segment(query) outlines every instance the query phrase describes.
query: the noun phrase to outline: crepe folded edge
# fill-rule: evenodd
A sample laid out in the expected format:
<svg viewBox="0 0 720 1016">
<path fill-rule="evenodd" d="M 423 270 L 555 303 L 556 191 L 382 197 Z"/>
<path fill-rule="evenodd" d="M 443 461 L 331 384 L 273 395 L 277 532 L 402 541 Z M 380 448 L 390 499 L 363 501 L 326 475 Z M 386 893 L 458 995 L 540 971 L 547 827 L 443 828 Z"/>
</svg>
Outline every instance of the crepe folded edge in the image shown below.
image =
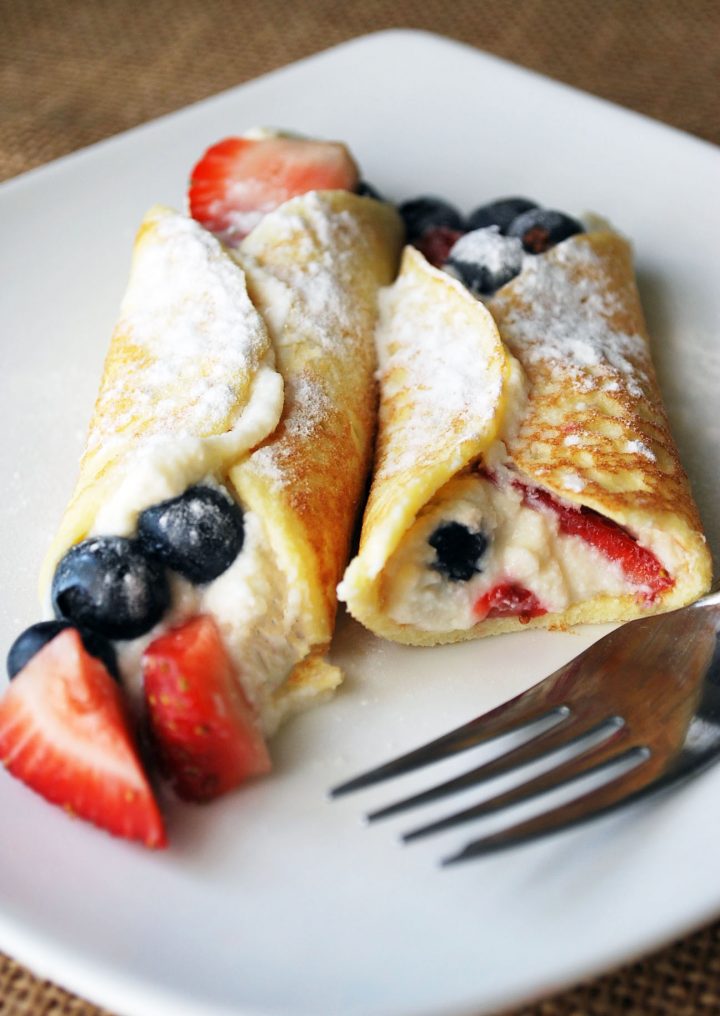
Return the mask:
<svg viewBox="0 0 720 1016">
<path fill-rule="evenodd" d="M 559 619 L 561 627 L 586 621 L 626 620 L 649 612 L 674 609 L 691 603 L 711 587 L 712 563 L 698 510 L 673 437 L 652 360 L 652 347 L 636 283 L 631 243 L 619 233 L 606 227 L 574 237 L 545 254 L 537 281 L 553 287 L 553 280 L 591 302 L 598 293 L 611 347 L 600 362 L 574 363 L 569 370 L 557 371 L 554 348 L 541 333 L 539 316 L 531 308 L 537 287 L 519 277 L 498 292 L 489 305 L 504 341 L 522 364 L 529 386 L 528 405 L 521 424 L 508 440 L 508 452 L 518 471 L 564 500 L 592 509 L 624 528 L 645 545 L 666 546 L 673 586 L 661 593 L 653 609 L 639 609 L 634 596 L 604 597 L 573 607 Z M 570 433 L 579 440 L 577 444 L 565 443 Z M 577 476 L 583 489 L 572 490 Z"/>
<path fill-rule="evenodd" d="M 119 318 L 112 333 L 96 402 L 89 426 L 74 491 L 41 566 L 38 592 L 44 606 L 57 563 L 67 550 L 90 535 L 99 512 L 110 495 L 126 478 L 128 463 L 145 454 L 149 445 L 162 445 L 169 464 L 190 463 L 200 448 L 210 464 L 222 468 L 230 454 L 236 460 L 246 455 L 276 427 L 283 407 L 283 381 L 275 366 L 275 355 L 264 323 L 250 299 L 243 274 L 222 244 L 193 220 L 169 207 L 158 205 L 150 207 L 137 232 L 132 254 L 130 275 Z M 233 398 L 215 418 L 184 433 L 180 441 L 170 431 L 177 420 L 162 420 L 163 383 L 143 383 L 158 362 L 151 345 L 138 335 L 125 309 L 130 305 L 151 316 L 158 308 L 146 300 L 147 276 L 160 265 L 160 271 L 169 277 L 177 254 L 173 247 L 175 233 L 181 235 L 181 243 L 199 257 L 205 275 L 193 280 L 184 300 L 206 307 L 211 316 L 215 299 L 231 299 L 239 328 L 238 341 L 247 343 L 247 355 L 242 355 L 244 370 L 233 375 Z M 171 317 L 179 310 L 170 301 L 162 310 Z M 203 288 L 206 284 L 219 287 L 213 297 Z M 152 504 L 152 490 L 144 498 Z M 177 388 L 178 378 L 169 382 Z"/>
<path fill-rule="evenodd" d="M 636 285 L 630 243 L 610 228 L 599 228 L 573 238 L 535 259 L 538 279 L 517 278 L 501 288 L 486 308 L 460 286 L 427 264 L 418 252 L 405 253 L 398 288 L 406 285 L 429 294 L 433 287 L 440 294 L 450 337 L 459 286 L 478 327 L 494 333 L 509 363 L 517 366 L 524 380 L 525 399 L 522 411 L 513 422 L 513 391 L 519 392 L 516 373 L 506 368 L 502 396 L 496 400 L 494 428 L 466 456 L 460 446 L 438 437 L 435 466 L 412 476 L 403 487 L 383 465 L 385 457 L 402 455 L 403 430 L 382 392 L 377 464 L 357 557 L 351 562 L 339 590 L 353 616 L 376 634 L 406 644 L 435 645 L 530 628 L 566 628 L 583 622 L 613 622 L 687 605 L 710 587 L 712 564 L 699 516 L 671 434 L 650 357 L 650 344 Z M 635 595 L 600 595 L 572 605 L 563 612 L 522 620 L 516 617 L 486 619 L 467 629 L 432 632 L 396 622 L 384 610 L 383 569 L 421 510 L 446 482 L 481 458 L 504 427 L 503 416 L 510 424 L 503 435 L 509 456 L 520 480 L 540 486 L 567 502 L 593 509 L 643 540 L 651 529 L 668 543 L 678 562 L 672 572 L 673 584 L 652 606 L 640 606 Z M 611 355 L 594 362 L 568 364 L 546 336 L 547 315 L 563 313 L 557 305 L 557 291 L 542 290 L 558 282 L 585 304 L 584 283 L 600 288 L 603 326 L 622 339 Z M 564 443 L 569 431 L 587 439 L 577 446 Z M 411 394 L 405 412 L 413 414 Z M 445 421 L 452 434 L 453 420 Z"/>
<path fill-rule="evenodd" d="M 495 441 L 509 408 L 508 392 L 521 383 L 517 364 L 505 349 L 489 311 L 459 282 L 429 264 L 421 253 L 410 246 L 405 248 L 396 285 L 382 295 L 384 312 L 390 321 L 386 363 L 380 367 L 381 400 L 373 479 L 364 515 L 358 552 L 347 568 L 337 592 L 352 616 L 375 634 L 396 641 L 423 644 L 406 626 L 394 622 L 384 611 L 382 583 L 383 569 L 422 507 L 455 475 L 484 453 Z M 414 434 L 417 395 L 424 388 L 432 393 L 421 352 L 404 363 L 391 362 L 398 345 L 390 337 L 400 315 L 399 326 L 417 339 L 429 316 L 434 327 L 448 319 L 454 321 L 455 336 L 462 348 L 461 356 L 474 368 L 468 375 L 467 405 L 459 407 L 440 397 L 424 416 L 425 428 Z M 484 399 L 478 387 L 473 399 L 472 383 L 482 379 L 491 398 Z M 434 352 L 432 365 L 441 370 L 442 347 Z"/>
<path fill-rule="evenodd" d="M 325 659 L 334 630 L 337 602 L 336 587 L 347 562 L 371 462 L 377 403 L 375 334 L 378 291 L 395 278 L 403 234 L 402 222 L 392 206 L 346 192 L 319 192 L 294 199 L 264 219 L 235 252 L 245 271 L 251 294 L 268 327 L 285 384 L 285 406 L 277 429 L 229 473 L 241 501 L 264 516 L 273 550 L 302 604 L 302 626 L 310 649 L 275 694 L 278 709 L 295 710 L 313 697 L 324 698 L 342 681 L 341 671 Z M 310 288 L 319 279 L 327 289 L 320 322 L 312 308 L 315 298 Z M 302 277 L 309 263 L 318 265 L 309 288 Z"/>
<path fill-rule="evenodd" d="M 200 234 L 226 269 L 238 276 L 257 348 L 252 375 L 237 382 L 242 396 L 232 425 L 235 440 L 229 448 L 224 427 L 199 435 L 205 449 L 214 448 L 225 480 L 245 507 L 263 514 L 271 547 L 303 605 L 302 624 L 308 650 L 272 696 L 278 719 L 312 700 L 327 698 L 342 680 L 341 671 L 325 659 L 334 628 L 337 582 L 349 556 L 350 541 L 370 463 L 377 399 L 373 334 L 377 316 L 377 291 L 395 278 L 403 233 L 402 221 L 392 206 L 346 192 L 314 192 L 291 200 L 269 214 L 237 248 L 227 248 L 190 219 L 187 228 Z M 66 550 L 89 535 L 106 497 L 122 482 L 124 468 L 153 422 L 140 419 L 108 454 L 106 449 L 84 453 L 76 489 L 43 565 L 40 582 L 42 602 L 46 605 L 54 568 Z M 152 417 L 152 407 L 111 404 L 106 396 L 130 365 L 142 373 L 147 356 L 125 324 L 123 313 L 113 333 L 88 438 L 100 429 L 124 433 L 117 420 L 129 410 Z M 144 253 L 162 244 L 162 222 L 180 215 L 158 205 L 147 214 L 136 237 L 128 294 L 143 269 Z M 317 278 L 338 282 L 339 304 L 327 318 Z M 308 391 L 322 411 L 310 430 L 296 424 Z M 319 314 L 327 326 L 339 328 L 333 350 L 319 348 Z M 172 457 L 172 441 L 165 449 Z"/>
</svg>

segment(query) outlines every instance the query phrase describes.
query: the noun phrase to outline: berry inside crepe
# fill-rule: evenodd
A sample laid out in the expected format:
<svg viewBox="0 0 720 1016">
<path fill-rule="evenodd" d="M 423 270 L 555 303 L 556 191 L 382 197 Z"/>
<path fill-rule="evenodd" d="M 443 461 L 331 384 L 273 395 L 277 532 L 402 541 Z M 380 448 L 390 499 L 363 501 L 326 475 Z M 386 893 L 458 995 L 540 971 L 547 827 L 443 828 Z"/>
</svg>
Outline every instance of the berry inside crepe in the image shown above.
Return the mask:
<svg viewBox="0 0 720 1016">
<path fill-rule="evenodd" d="M 381 408 L 374 476 L 358 553 L 339 590 L 354 615 L 375 633 L 404 642 L 429 645 L 533 626 L 562 627 L 585 621 L 615 621 L 686 604 L 707 590 L 711 563 L 697 512 L 668 427 L 650 357 L 650 347 L 635 283 L 629 243 L 605 223 L 591 216 L 586 223 L 523 198 L 505 198 L 476 209 L 467 220 L 440 198 L 421 198 L 401 206 L 409 240 L 397 282 L 380 297 Z"/>
<path fill-rule="evenodd" d="M 389 204 L 361 195 L 357 167 L 345 146 L 257 130 L 211 147 L 192 172 L 189 200 L 192 218 L 159 206 L 147 213 L 136 240 L 130 281 L 111 342 L 75 491 L 48 555 L 41 580 L 42 598 L 55 618 L 30 627 L 13 645 L 8 662 L 12 685 L 0 705 L 0 756 L 9 770 L 42 795 L 109 830 L 160 847 L 166 839 L 137 744 L 142 733 L 151 747 L 151 764 L 184 800 L 208 801 L 271 768 L 266 740 L 289 714 L 331 695 L 343 675 L 324 658 L 334 629 L 336 586 L 349 557 L 350 540 L 370 462 L 376 405 L 374 333 L 378 290 L 395 276 L 402 232 L 399 215 Z"/>
</svg>

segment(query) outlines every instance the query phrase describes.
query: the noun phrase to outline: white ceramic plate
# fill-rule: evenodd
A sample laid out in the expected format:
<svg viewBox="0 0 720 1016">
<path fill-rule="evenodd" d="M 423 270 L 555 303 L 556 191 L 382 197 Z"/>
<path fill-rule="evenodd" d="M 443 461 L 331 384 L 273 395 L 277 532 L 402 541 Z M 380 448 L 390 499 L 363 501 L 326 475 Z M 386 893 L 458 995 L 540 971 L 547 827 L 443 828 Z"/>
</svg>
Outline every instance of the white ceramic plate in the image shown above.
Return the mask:
<svg viewBox="0 0 720 1016">
<path fill-rule="evenodd" d="M 0 773 L 0 946 L 32 968 L 118 1012 L 133 1014 L 361 1016 L 486 1012 L 568 984 L 655 947 L 720 913 L 720 769 L 712 770 L 676 795 L 575 832 L 482 861 L 440 870 L 436 861 L 464 844 L 475 829 L 463 829 L 412 847 L 400 847 L 396 836 L 417 818 L 363 828 L 364 808 L 395 797 L 398 787 L 329 803 L 327 788 L 385 757 L 414 746 L 525 688 L 587 645 L 599 632 L 569 635 L 532 632 L 437 650 L 411 650 L 380 643 L 343 620 L 335 650 L 349 677 L 336 701 L 294 721 L 275 741 L 276 776 L 208 808 L 178 808 L 169 816 L 173 849 L 154 855 L 72 821 Z M 2 366 L 0 537 L 5 576 L 0 602 L 2 645 L 36 617 L 35 578 L 40 559 L 73 484 L 76 462 L 113 320 L 125 284 L 132 236 L 146 208 L 156 200 L 182 205 L 188 170 L 207 144 L 255 124 L 273 124 L 349 141 L 370 180 L 394 199 L 439 191 L 467 209 L 494 196 L 520 192 L 569 211 L 600 210 L 633 238 L 663 386 L 677 437 L 714 545 L 718 546 L 717 478 L 720 474 L 717 247 L 719 152 L 702 142 L 462 46 L 421 33 L 389 32 L 360 39 L 29 174 L 0 189 Z"/>
</svg>

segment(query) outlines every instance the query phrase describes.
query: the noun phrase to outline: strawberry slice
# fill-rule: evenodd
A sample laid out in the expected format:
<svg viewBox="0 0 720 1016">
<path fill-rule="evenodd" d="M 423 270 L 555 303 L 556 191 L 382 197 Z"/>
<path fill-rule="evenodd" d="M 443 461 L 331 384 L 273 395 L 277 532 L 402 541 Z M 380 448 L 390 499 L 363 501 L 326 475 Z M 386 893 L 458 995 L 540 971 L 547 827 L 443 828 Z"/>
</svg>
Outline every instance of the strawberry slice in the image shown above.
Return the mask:
<svg viewBox="0 0 720 1016">
<path fill-rule="evenodd" d="M 557 515 L 560 533 L 580 537 L 609 559 L 619 563 L 625 575 L 632 584 L 649 589 L 645 598 L 651 603 L 664 591 L 674 584 L 673 579 L 651 551 L 641 546 L 634 537 L 618 524 L 590 508 L 565 505 L 556 500 L 549 492 L 536 488 L 523 487 L 524 500 L 530 507 L 550 509 Z"/>
<path fill-rule="evenodd" d="M 478 620 L 509 617 L 518 617 L 521 623 L 526 623 L 532 618 L 543 615 L 547 612 L 535 595 L 529 590 L 517 583 L 505 582 L 499 584 L 478 598 L 473 608 Z"/>
<path fill-rule="evenodd" d="M 192 217 L 230 243 L 238 241 L 251 230 L 264 215 L 292 197 L 314 190 L 355 190 L 359 181 L 358 168 L 343 144 L 280 136 L 258 138 L 231 137 L 215 144 L 204 155 L 192 171 L 189 193 L 189 204 Z"/>
<path fill-rule="evenodd" d="M 77 629 L 67 628 L 45 645 L 18 673 L 0 704 L 0 757 L 11 774 L 50 801 L 120 837 L 138 840 L 150 847 L 165 847 L 166 839 L 162 819 L 133 742 L 120 691 L 101 662 L 86 651 Z"/>
<path fill-rule="evenodd" d="M 271 766 L 267 749 L 253 713 L 242 692 L 214 621 L 208 616 L 198 616 L 159 637 L 146 650 L 143 657 L 146 703 L 151 731 L 160 763 L 180 798 L 197 802 L 211 800 L 234 788 L 248 777 L 267 773 Z"/>
</svg>

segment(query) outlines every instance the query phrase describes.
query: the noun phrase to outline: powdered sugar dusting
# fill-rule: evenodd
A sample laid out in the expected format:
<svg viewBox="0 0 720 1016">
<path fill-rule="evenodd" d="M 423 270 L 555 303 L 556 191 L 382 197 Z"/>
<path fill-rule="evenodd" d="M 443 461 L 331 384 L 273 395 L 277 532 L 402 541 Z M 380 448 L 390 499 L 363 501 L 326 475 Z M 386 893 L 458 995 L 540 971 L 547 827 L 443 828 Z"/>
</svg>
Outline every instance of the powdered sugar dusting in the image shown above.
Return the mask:
<svg viewBox="0 0 720 1016">
<path fill-rule="evenodd" d="M 578 493 L 582 491 L 585 487 L 585 480 L 576 473 L 564 473 L 561 477 L 561 481 L 566 490 Z"/>
<path fill-rule="evenodd" d="M 491 357 L 500 355 L 492 340 L 495 328 L 488 314 L 488 325 L 484 323 L 485 308 L 469 296 L 462 285 L 421 261 L 421 255 L 408 251 L 402 273 L 395 285 L 381 294 L 380 308 L 381 316 L 377 335 L 382 396 L 381 431 L 384 416 L 392 415 L 392 443 L 387 446 L 382 472 L 389 473 L 412 468 L 436 457 L 438 445 L 452 430 L 454 444 L 479 436 L 493 418 L 501 395 L 502 375 L 497 358 L 492 370 Z M 428 284 L 418 284 L 418 272 L 428 273 Z M 404 411 L 406 401 L 412 412 Z"/>
<path fill-rule="evenodd" d="M 281 428 L 282 440 L 273 441 L 257 449 L 252 456 L 252 465 L 277 487 L 281 487 L 292 479 L 292 472 L 289 468 L 284 454 L 285 448 L 291 448 L 297 442 L 310 442 L 334 407 L 319 378 L 307 375 L 302 375 L 286 382 L 285 393 L 285 413 Z"/>
<path fill-rule="evenodd" d="M 292 296 L 284 301 L 286 316 L 293 307 L 297 317 L 302 319 L 306 333 L 312 332 L 312 343 L 329 352 L 337 352 L 338 331 L 346 331 L 348 340 L 355 341 L 357 330 L 352 320 L 346 285 L 367 245 L 367 236 L 354 215 L 347 210 L 334 211 L 320 192 L 311 192 L 288 203 L 265 218 L 258 228 L 247 237 L 237 252 L 238 260 L 254 276 L 257 271 L 269 273 L 269 285 L 274 282 L 274 298 L 279 287 Z M 284 322 L 277 322 L 275 331 L 281 329 Z M 274 301 L 262 300 L 269 305 Z"/>
<path fill-rule="evenodd" d="M 468 280 L 458 268 L 464 265 L 482 267 L 480 275 L 486 284 L 479 287 L 479 292 L 487 292 L 493 290 L 518 274 L 523 264 L 524 256 L 521 241 L 516 237 L 510 237 L 500 234 L 498 226 L 492 226 L 471 231 L 458 239 L 450 251 L 444 270 L 467 284 Z M 477 286 L 471 286 L 474 292 L 478 292 Z"/>
<path fill-rule="evenodd" d="M 634 454 L 639 454 L 653 462 L 656 461 L 656 457 L 653 451 L 643 442 L 639 440 L 631 440 L 626 443 L 625 450 L 627 453 Z"/>
<path fill-rule="evenodd" d="M 88 445 L 90 453 L 101 446 L 104 454 L 136 435 L 203 436 L 231 428 L 245 406 L 253 377 L 265 362 L 269 367 L 271 354 L 267 333 L 246 292 L 244 277 L 214 237 L 191 219 L 160 207 L 149 214 L 135 252 L 132 275 L 109 356 Z"/>
<path fill-rule="evenodd" d="M 602 278 L 600 261 L 589 245 L 580 243 L 564 243 L 554 249 L 550 255 L 526 259 L 521 273 L 506 291 L 500 290 L 491 304 L 503 312 L 503 335 L 525 363 L 544 361 L 559 361 L 569 372 L 575 370 L 578 381 L 584 374 L 593 388 L 595 383 L 588 375 L 587 368 L 604 368 L 616 376 L 606 383 L 606 391 L 614 391 L 620 383 L 632 396 L 639 397 L 644 392 L 639 382 L 647 380 L 649 359 L 644 336 L 638 333 L 628 334 L 613 327 L 612 318 L 623 309 L 617 294 L 597 280 Z"/>
<path fill-rule="evenodd" d="M 280 428 L 269 442 L 253 454 L 252 465 L 278 486 L 299 484 L 297 450 L 299 444 L 323 439 L 321 431 L 334 413 L 350 418 L 365 403 L 375 359 L 371 338 L 376 316 L 375 291 L 372 281 L 371 235 L 362 217 L 332 201 L 333 196 L 314 191 L 288 202 L 271 214 L 242 243 L 235 254 L 249 277 L 253 296 L 268 325 L 286 382 L 285 408 Z"/>
</svg>

